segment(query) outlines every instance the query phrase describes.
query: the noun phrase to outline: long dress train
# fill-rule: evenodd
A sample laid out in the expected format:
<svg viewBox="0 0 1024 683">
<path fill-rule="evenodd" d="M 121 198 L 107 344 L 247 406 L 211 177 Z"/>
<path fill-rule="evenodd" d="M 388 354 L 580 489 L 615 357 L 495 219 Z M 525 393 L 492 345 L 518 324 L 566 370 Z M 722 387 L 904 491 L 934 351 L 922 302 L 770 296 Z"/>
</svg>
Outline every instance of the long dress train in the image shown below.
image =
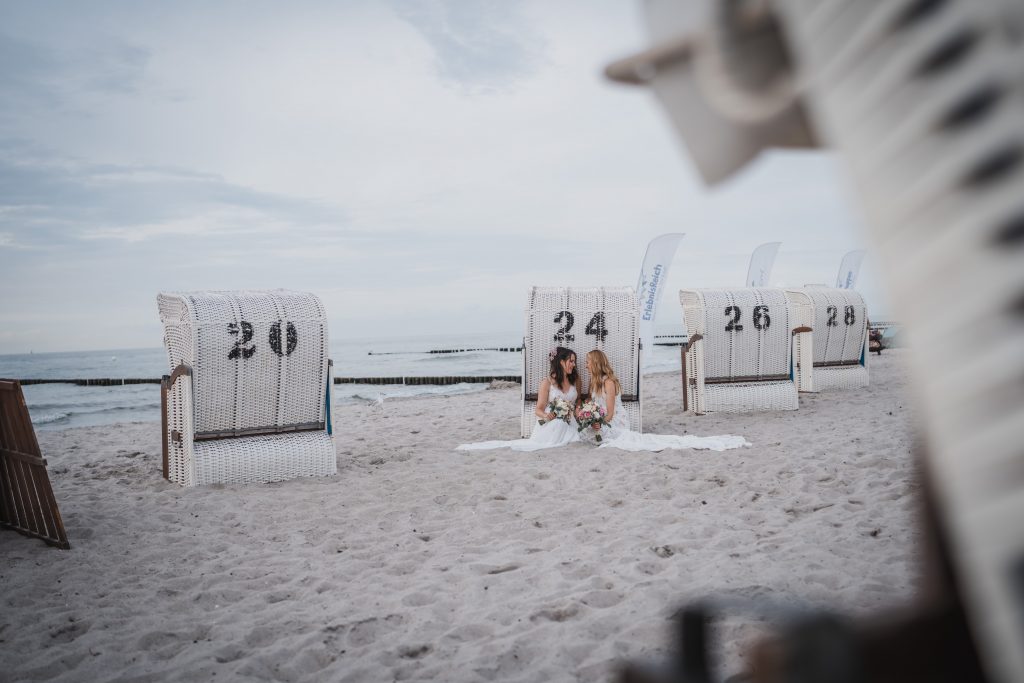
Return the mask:
<svg viewBox="0 0 1024 683">
<path fill-rule="evenodd" d="M 489 441 L 458 445 L 457 450 L 485 450 L 503 448 L 508 448 L 517 451 L 534 451 L 543 449 L 559 447 L 580 440 L 575 424 L 567 423 L 559 418 L 541 425 L 535 426 L 529 438 L 509 441 Z M 573 406 L 578 395 L 575 386 L 571 387 L 568 393 L 563 393 L 558 387 L 552 386 L 549 392 L 549 401 L 560 397 Z"/>
<path fill-rule="evenodd" d="M 703 437 L 690 435 L 682 436 L 675 435 L 643 434 L 630 430 L 629 419 L 623 407 L 620 394 L 615 396 L 615 411 L 610 425 L 601 428 L 602 439 L 599 448 L 614 448 L 630 451 L 659 451 L 667 449 L 702 449 L 722 451 L 751 445 L 743 436 L 723 435 Z M 608 406 L 605 396 L 594 396 L 595 401 L 607 410 Z"/>
</svg>

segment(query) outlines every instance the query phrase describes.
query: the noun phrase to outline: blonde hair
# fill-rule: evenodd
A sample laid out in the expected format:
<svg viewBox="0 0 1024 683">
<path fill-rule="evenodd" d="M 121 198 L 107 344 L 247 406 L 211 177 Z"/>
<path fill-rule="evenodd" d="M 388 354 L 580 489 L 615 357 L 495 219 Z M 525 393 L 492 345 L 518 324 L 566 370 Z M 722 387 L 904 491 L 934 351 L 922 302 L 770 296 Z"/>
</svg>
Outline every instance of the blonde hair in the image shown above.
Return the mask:
<svg viewBox="0 0 1024 683">
<path fill-rule="evenodd" d="M 603 393 L 605 384 L 609 379 L 614 382 L 616 396 L 621 393 L 621 383 L 615 375 L 606 355 L 600 350 L 595 349 L 587 353 L 587 358 L 590 362 L 591 370 L 590 395 Z"/>
</svg>

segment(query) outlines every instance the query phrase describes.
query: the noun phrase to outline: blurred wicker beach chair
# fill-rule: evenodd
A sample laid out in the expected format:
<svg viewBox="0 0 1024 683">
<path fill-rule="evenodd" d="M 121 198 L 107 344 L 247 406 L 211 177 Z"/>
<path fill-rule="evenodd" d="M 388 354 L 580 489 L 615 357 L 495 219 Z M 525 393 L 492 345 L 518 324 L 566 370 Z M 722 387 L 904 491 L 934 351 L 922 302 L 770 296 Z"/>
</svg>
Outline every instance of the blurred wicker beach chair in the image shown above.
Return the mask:
<svg viewBox="0 0 1024 683">
<path fill-rule="evenodd" d="M 523 379 L 522 386 L 523 408 L 521 426 L 521 437 L 528 438 L 537 422 L 534 412 L 540 383 L 549 373 L 548 351 L 557 346 L 570 347 L 576 354 L 584 391 L 588 391 L 590 379 L 584 360 L 586 353 L 598 348 L 606 354 L 622 386 L 623 406 L 629 417 L 631 429 L 642 433 L 642 392 L 640 367 L 639 308 L 637 296 L 633 288 L 590 288 L 534 287 L 529 291 L 523 348 Z"/>
<path fill-rule="evenodd" d="M 811 367 L 810 307 L 788 301 L 785 290 L 772 288 L 734 288 L 730 289 L 700 289 L 679 291 L 689 338 L 682 351 L 684 409 L 694 413 L 793 410 L 798 408 L 798 387 Z"/>
<path fill-rule="evenodd" d="M 654 39 L 651 49 L 610 66 L 607 72 L 623 81 L 652 84 L 682 136 L 701 175 L 712 184 L 728 178 L 767 147 L 830 146 L 855 183 L 870 241 L 885 272 L 893 310 L 912 339 L 913 352 L 906 355 L 916 387 L 913 393 L 925 514 L 921 515 L 922 572 L 915 602 L 858 615 L 831 637 L 821 628 L 791 632 L 769 644 L 768 658 L 750 657 L 753 681 L 985 681 L 1012 683 L 1024 682 L 1024 539 L 1024 395 L 1020 390 L 1024 367 L 1024 95 L 1024 4 L 1019 0 L 980 2 L 975 0 L 860 2 L 789 0 L 725 3 L 646 0 L 644 4 Z M 970 344 L 954 344 L 967 332 Z"/>
<path fill-rule="evenodd" d="M 801 374 L 798 390 L 812 392 L 866 387 L 869 382 L 866 360 L 868 337 L 867 312 L 863 297 L 855 290 L 826 287 L 806 287 L 786 291 L 791 303 L 810 307 L 813 311 L 813 372 Z"/>
<path fill-rule="evenodd" d="M 336 455 L 331 434 L 330 402 L 332 385 L 325 309 L 317 297 L 308 293 L 279 290 L 253 291 L 160 293 L 158 303 L 171 372 L 162 381 L 163 473 L 167 479 L 186 486 L 233 482 L 271 482 L 305 476 L 328 476 L 336 473 Z"/>
<path fill-rule="evenodd" d="M 19 381 L 14 380 L 0 380 L 0 526 L 14 530 L 27 536 L 39 538 L 49 544 L 66 550 L 70 547 L 48 475 L 46 461 L 42 456 Z"/>
</svg>

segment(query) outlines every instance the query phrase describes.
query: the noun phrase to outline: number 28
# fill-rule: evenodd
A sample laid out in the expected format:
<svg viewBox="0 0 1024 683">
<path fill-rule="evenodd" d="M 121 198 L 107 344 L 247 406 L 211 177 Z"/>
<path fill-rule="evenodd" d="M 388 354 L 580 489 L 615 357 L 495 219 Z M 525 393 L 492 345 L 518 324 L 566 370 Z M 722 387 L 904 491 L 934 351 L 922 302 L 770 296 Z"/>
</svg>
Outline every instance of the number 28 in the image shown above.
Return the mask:
<svg viewBox="0 0 1024 683">
<path fill-rule="evenodd" d="M 845 325 L 850 326 L 856 323 L 855 307 L 851 305 L 844 306 L 844 321 Z M 833 305 L 829 305 L 826 310 L 828 317 L 826 323 L 827 326 L 838 326 L 837 319 L 838 308 Z"/>
</svg>

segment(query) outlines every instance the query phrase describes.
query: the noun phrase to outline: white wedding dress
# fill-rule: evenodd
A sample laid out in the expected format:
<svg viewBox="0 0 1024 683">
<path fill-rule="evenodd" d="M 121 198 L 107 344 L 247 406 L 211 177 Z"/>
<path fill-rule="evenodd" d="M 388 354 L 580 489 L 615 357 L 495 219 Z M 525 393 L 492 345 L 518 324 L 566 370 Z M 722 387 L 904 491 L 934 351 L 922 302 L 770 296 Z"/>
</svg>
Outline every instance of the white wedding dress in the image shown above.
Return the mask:
<svg viewBox="0 0 1024 683">
<path fill-rule="evenodd" d="M 559 418 L 541 425 L 534 426 L 531 436 L 527 439 L 520 439 L 509 441 L 489 441 L 459 445 L 455 450 L 486 450 L 502 448 L 509 448 L 516 451 L 533 451 L 558 447 L 580 440 L 575 422 L 571 417 L 571 422 L 567 423 Z M 573 406 L 578 396 L 576 387 L 572 386 L 567 393 L 552 385 L 549 391 L 549 401 L 560 397 Z"/>
<path fill-rule="evenodd" d="M 601 428 L 602 441 L 599 448 L 614 448 L 630 451 L 659 451 L 667 449 L 701 449 L 721 451 L 752 445 L 743 437 L 731 435 L 701 437 L 689 435 L 685 436 L 652 434 L 642 434 L 630 430 L 628 414 L 624 410 L 620 395 L 615 395 L 615 409 L 611 424 Z M 597 395 L 592 399 L 607 410 L 609 406 L 604 395 Z"/>
</svg>

